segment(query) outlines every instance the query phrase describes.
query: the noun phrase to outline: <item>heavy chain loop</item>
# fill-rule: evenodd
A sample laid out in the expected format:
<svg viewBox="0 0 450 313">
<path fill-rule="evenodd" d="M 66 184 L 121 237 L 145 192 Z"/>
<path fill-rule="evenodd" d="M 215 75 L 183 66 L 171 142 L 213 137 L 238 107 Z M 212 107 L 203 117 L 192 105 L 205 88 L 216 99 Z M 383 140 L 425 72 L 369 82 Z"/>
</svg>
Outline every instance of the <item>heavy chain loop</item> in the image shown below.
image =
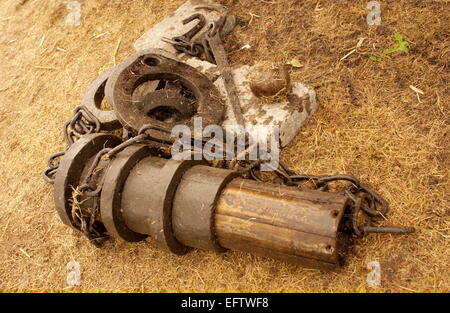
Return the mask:
<svg viewBox="0 0 450 313">
<path fill-rule="evenodd" d="M 63 130 L 64 138 L 66 142 L 68 147 L 66 149 L 70 146 L 83 135 L 95 133 L 100 131 L 100 123 L 98 119 L 84 106 L 79 106 L 74 109 L 74 114 L 72 118 L 64 123 Z M 48 183 L 53 184 L 54 182 L 55 176 L 59 166 L 59 161 L 61 157 L 65 155 L 65 151 L 61 151 L 53 154 L 49 157 L 47 164 L 48 164 L 48 168 L 44 171 L 43 176 Z"/>
</svg>

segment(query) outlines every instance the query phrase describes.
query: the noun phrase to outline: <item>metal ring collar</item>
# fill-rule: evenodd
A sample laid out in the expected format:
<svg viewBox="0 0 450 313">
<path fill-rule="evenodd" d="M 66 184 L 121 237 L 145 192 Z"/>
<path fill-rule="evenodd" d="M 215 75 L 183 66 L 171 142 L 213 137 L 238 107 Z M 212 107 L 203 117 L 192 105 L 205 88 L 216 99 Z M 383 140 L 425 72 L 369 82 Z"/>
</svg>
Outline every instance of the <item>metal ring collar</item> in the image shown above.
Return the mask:
<svg viewBox="0 0 450 313">
<path fill-rule="evenodd" d="M 143 125 L 150 124 L 165 129 L 171 129 L 179 123 L 183 123 L 192 128 L 194 117 L 202 117 L 204 125 L 220 124 L 223 119 L 224 113 L 224 108 L 223 101 L 217 89 L 211 81 L 203 74 L 194 68 L 188 65 L 177 61 L 161 54 L 151 53 L 137 53 L 123 62 L 111 76 L 106 85 L 106 94 L 116 113 L 117 117 L 126 128 L 136 133 Z M 147 115 L 142 109 L 135 105 L 133 98 L 133 93 L 142 83 L 155 80 L 177 81 L 186 89 L 193 94 L 196 99 L 195 110 L 195 114 L 188 119 L 181 122 L 164 122 Z M 148 130 L 149 134 L 163 140 L 168 140 L 171 135 L 164 132 L 159 132 L 156 130 Z"/>
</svg>

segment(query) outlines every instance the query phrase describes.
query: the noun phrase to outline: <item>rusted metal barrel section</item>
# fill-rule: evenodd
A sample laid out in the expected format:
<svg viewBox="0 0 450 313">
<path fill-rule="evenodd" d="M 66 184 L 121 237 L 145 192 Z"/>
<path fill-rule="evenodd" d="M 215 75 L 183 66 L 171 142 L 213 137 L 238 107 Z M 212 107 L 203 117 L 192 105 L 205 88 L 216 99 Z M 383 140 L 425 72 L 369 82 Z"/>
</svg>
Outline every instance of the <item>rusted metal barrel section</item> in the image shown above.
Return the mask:
<svg viewBox="0 0 450 313">
<path fill-rule="evenodd" d="M 311 267 L 331 270 L 342 265 L 349 239 L 343 230 L 345 226 L 344 214 L 348 211 L 348 199 L 344 196 L 318 191 L 300 191 L 295 187 L 264 183 L 246 179 L 236 178 L 223 190 L 218 201 L 215 212 L 215 222 L 216 234 L 219 245 L 225 248 L 244 251 Z"/>
<path fill-rule="evenodd" d="M 150 237 L 162 248 L 179 255 L 186 253 L 190 247 L 220 252 L 230 249 L 243 251 L 299 264 L 309 267 L 331 270 L 341 266 L 348 239 L 343 230 L 349 198 L 336 194 L 317 191 L 301 191 L 295 187 L 264 183 L 238 177 L 234 171 L 207 166 L 200 161 L 178 161 L 157 157 L 149 147 L 144 145 L 132 145 L 120 152 L 109 163 L 104 176 L 103 188 L 99 197 L 101 220 L 109 235 L 128 241 L 138 241 Z M 77 152 L 86 150 L 79 141 L 68 150 L 78 165 L 70 167 L 82 172 L 92 157 L 93 151 L 97 151 L 106 144 L 115 145 L 117 140 L 103 134 L 98 138 L 84 140 L 91 152 L 78 157 Z M 59 197 L 55 195 L 63 209 L 59 208 L 60 216 L 68 209 L 67 190 Z M 81 175 L 77 174 L 70 182 L 74 186 Z M 94 140 L 99 144 L 100 148 L 92 148 Z M 62 172 L 58 171 L 57 181 L 62 179 Z M 63 160 L 61 164 L 69 164 L 70 160 Z"/>
</svg>

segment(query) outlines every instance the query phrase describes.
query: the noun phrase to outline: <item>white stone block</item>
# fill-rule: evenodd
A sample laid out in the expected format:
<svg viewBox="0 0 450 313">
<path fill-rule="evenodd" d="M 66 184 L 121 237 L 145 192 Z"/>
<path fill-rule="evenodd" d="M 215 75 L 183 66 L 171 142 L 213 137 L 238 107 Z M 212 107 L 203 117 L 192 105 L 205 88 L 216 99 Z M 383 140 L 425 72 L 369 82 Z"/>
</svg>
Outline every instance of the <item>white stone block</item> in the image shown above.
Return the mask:
<svg viewBox="0 0 450 313">
<path fill-rule="evenodd" d="M 291 103 L 287 101 L 276 103 L 264 103 L 253 94 L 250 88 L 250 83 L 248 76 L 255 68 L 248 66 L 240 66 L 232 71 L 244 117 L 245 126 L 256 125 L 273 125 L 279 127 L 281 148 L 285 146 L 291 142 L 307 118 L 315 112 L 318 108 L 315 91 L 298 82 L 292 82 L 292 93 L 298 97 L 299 101 L 295 103 Z M 222 125 L 235 125 L 236 123 L 230 103 L 226 101 L 226 118 Z M 222 95 L 225 97 L 226 93 L 222 78 L 218 78 L 215 83 Z"/>
</svg>

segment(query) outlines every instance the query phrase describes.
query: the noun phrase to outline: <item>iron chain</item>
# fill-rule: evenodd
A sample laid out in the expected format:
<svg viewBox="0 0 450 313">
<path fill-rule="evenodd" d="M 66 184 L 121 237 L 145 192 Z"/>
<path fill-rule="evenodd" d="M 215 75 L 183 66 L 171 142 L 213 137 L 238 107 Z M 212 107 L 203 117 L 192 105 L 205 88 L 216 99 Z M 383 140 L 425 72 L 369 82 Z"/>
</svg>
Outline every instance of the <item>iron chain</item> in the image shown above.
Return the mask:
<svg viewBox="0 0 450 313">
<path fill-rule="evenodd" d="M 281 161 L 279 161 L 279 167 L 272 169 L 277 176 L 282 179 L 284 185 L 291 186 L 296 186 L 304 190 L 315 190 L 327 192 L 331 192 L 331 185 L 333 182 L 344 181 L 348 183 L 340 190 L 335 192 L 348 197 L 353 204 L 352 209 L 350 213 L 351 217 L 352 228 L 355 235 L 360 237 L 370 233 L 380 233 L 403 234 L 412 233 L 416 230 L 412 227 L 394 226 L 375 226 L 375 222 L 380 218 L 384 218 L 389 209 L 388 203 L 376 192 L 371 188 L 361 183 L 356 177 L 349 175 L 344 175 L 318 176 L 314 175 L 298 174 L 291 170 Z M 264 181 L 255 173 L 255 169 L 262 163 L 253 163 L 255 166 L 250 166 L 248 172 L 253 179 L 259 181 Z M 365 225 L 358 225 L 358 217 L 361 213 L 364 215 Z"/>
<path fill-rule="evenodd" d="M 95 133 L 100 131 L 100 123 L 96 117 L 84 106 L 79 106 L 75 108 L 73 117 L 69 120 L 64 123 L 63 130 L 64 138 L 67 144 L 66 150 L 77 140 L 82 136 L 88 134 Z M 48 183 L 53 184 L 59 165 L 59 161 L 61 157 L 65 155 L 65 151 L 62 151 L 51 155 L 48 160 L 48 168 L 44 171 L 43 176 Z"/>
</svg>

